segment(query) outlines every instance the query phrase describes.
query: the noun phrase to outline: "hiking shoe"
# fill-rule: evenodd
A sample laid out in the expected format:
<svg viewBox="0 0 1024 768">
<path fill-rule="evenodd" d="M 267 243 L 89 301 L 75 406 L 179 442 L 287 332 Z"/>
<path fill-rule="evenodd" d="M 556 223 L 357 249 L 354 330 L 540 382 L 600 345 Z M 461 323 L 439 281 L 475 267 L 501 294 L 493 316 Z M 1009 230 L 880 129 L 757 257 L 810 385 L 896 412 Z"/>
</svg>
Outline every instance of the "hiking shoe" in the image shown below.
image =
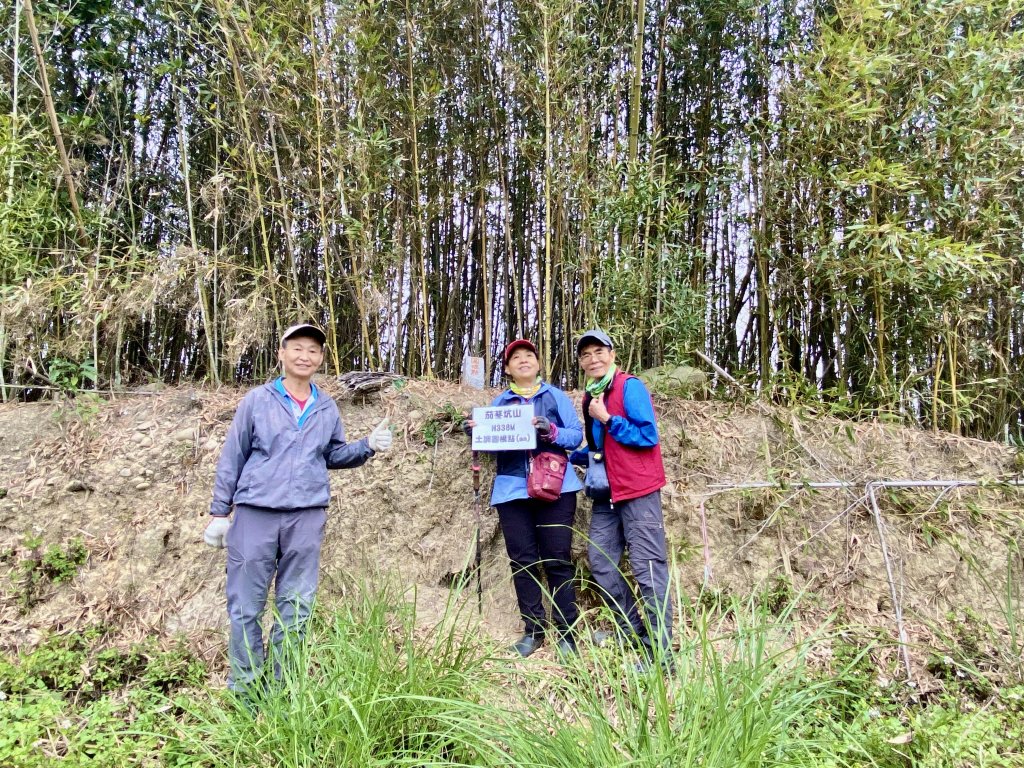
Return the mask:
<svg viewBox="0 0 1024 768">
<path fill-rule="evenodd" d="M 556 645 L 556 656 L 563 661 L 578 655 L 578 649 L 574 638 L 570 636 L 560 637 Z"/>
<path fill-rule="evenodd" d="M 543 637 L 526 634 L 522 638 L 512 645 L 511 649 L 521 657 L 525 658 L 531 655 L 539 649 L 543 644 Z"/>
<path fill-rule="evenodd" d="M 593 645 L 600 647 L 607 647 L 613 645 L 620 647 L 642 643 L 642 640 L 636 635 L 631 633 L 627 635 L 618 630 L 595 630 L 591 636 Z"/>
<path fill-rule="evenodd" d="M 603 647 L 616 640 L 616 633 L 608 630 L 597 630 L 592 633 L 592 643 L 598 647 Z"/>
<path fill-rule="evenodd" d="M 651 670 L 654 665 L 653 659 L 648 654 L 641 654 L 640 659 L 631 665 L 632 670 L 639 675 L 645 675 Z M 658 666 L 663 674 L 669 677 L 675 676 L 676 671 L 676 666 L 674 658 L 671 654 L 662 659 Z"/>
<path fill-rule="evenodd" d="M 641 641 L 635 634 L 626 635 L 620 630 L 615 629 L 611 630 L 597 630 L 592 633 L 592 641 L 595 646 L 602 647 L 607 647 L 613 645 L 620 647 L 625 647 L 631 643 L 635 644 Z"/>
</svg>

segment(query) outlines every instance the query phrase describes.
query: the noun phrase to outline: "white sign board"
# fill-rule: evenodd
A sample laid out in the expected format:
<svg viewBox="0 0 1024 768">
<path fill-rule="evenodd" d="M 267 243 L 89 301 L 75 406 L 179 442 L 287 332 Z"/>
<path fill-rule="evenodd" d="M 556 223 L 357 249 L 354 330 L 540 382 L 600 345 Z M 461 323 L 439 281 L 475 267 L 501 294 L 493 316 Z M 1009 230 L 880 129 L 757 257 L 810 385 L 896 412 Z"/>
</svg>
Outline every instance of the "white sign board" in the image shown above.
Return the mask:
<svg viewBox="0 0 1024 768">
<path fill-rule="evenodd" d="M 485 362 L 483 357 L 476 357 L 466 356 L 463 361 L 462 376 L 462 383 L 466 386 L 477 389 L 483 389 L 485 377 Z"/>
<path fill-rule="evenodd" d="M 476 425 L 473 430 L 472 449 L 490 451 L 519 450 L 531 450 L 536 448 L 536 429 L 531 422 L 534 415 L 534 409 L 532 405 L 474 408 L 472 417 Z"/>
</svg>

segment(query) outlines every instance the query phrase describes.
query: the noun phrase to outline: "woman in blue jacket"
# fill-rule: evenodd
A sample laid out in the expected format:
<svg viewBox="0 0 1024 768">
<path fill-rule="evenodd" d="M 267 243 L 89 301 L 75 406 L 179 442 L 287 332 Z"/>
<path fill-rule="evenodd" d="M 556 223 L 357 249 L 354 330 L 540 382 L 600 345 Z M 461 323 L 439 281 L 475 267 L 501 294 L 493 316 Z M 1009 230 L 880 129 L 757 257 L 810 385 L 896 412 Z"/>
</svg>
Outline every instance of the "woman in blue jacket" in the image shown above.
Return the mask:
<svg viewBox="0 0 1024 768">
<path fill-rule="evenodd" d="M 552 501 L 531 498 L 527 492 L 527 477 L 532 454 L 543 452 L 565 453 L 581 444 L 583 429 L 572 402 L 563 391 L 543 381 L 536 347 L 529 340 L 519 339 L 510 343 L 503 352 L 504 371 L 511 380 L 510 388 L 499 395 L 491 405 L 495 407 L 532 403 L 535 414 L 532 420 L 538 434 L 537 451 L 504 451 L 496 453 L 496 475 L 490 502 L 497 509 L 512 570 L 513 582 L 525 628 L 523 636 L 512 648 L 523 657 L 529 656 L 543 644 L 547 622 L 542 596 L 541 565 L 545 574 L 553 611 L 552 621 L 558 633 L 557 650 L 563 656 L 577 652 L 572 628 L 578 618 L 575 589 L 572 580 L 574 572 L 570 557 L 577 493 L 583 485 L 571 467 L 565 474 L 559 499 Z M 472 429 L 476 424 L 470 419 L 468 426 Z"/>
</svg>

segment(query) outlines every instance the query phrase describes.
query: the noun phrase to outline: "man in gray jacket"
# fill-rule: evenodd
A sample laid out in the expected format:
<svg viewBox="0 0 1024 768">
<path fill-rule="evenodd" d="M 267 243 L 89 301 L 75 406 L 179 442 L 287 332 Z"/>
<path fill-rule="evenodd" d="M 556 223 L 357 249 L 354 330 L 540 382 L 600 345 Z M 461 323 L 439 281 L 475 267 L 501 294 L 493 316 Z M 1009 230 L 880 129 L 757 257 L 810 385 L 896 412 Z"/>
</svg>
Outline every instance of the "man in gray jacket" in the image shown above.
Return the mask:
<svg viewBox="0 0 1024 768">
<path fill-rule="evenodd" d="M 318 583 L 320 554 L 330 496 L 328 470 L 360 466 L 377 452 L 388 450 L 393 439 L 385 418 L 367 438 L 347 444 L 337 404 L 311 382 L 323 361 L 326 337 L 320 329 L 307 323 L 289 327 L 281 337 L 278 355 L 284 375 L 247 393 L 236 411 L 217 465 L 210 515 L 214 516 L 203 537 L 208 545 L 227 548 L 227 605 L 230 623 L 229 659 L 230 663 L 229 688 L 243 691 L 262 671 L 265 657 L 261 619 L 275 574 L 275 604 L 277 615 L 271 638 L 275 678 L 281 678 L 280 653 L 285 632 L 301 633 L 310 612 Z"/>
</svg>

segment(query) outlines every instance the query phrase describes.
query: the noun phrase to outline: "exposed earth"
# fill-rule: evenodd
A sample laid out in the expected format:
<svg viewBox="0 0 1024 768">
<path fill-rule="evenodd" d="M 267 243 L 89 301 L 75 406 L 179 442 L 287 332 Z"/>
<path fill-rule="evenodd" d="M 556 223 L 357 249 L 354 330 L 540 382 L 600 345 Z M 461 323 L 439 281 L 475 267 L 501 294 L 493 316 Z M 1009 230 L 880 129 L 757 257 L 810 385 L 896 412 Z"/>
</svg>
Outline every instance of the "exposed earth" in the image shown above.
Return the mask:
<svg viewBox="0 0 1024 768">
<path fill-rule="evenodd" d="M 66 631 L 101 622 L 119 628 L 125 637 L 182 634 L 222 672 L 225 637 L 224 554 L 202 544 L 216 459 L 242 389 L 156 388 L 110 399 L 0 405 L 0 642 L 5 651 L 29 647 L 47 631 Z M 878 422 L 848 422 L 817 414 L 746 404 L 656 398 L 669 483 L 663 495 L 678 588 L 686 597 L 736 595 L 776 604 L 802 592 L 797 615 L 810 631 L 837 614 L 845 625 L 866 628 L 884 640 L 874 658 L 883 672 L 898 670 L 896 613 L 876 519 L 865 496 L 864 483 L 879 479 L 1018 481 L 1021 455 L 1006 446 Z M 422 623 L 437 619 L 473 556 L 475 521 L 468 442 L 456 425 L 460 411 L 489 402 L 494 394 L 436 382 L 400 381 L 367 395 L 352 395 L 341 385 L 322 378 L 321 385 L 338 398 L 349 439 L 363 437 L 386 414 L 397 429 L 394 449 L 358 469 L 334 472 L 322 572 L 323 594 L 338 599 L 358 580 L 385 580 L 414 589 Z M 1001 634 L 1020 605 L 1007 590 L 1007 580 L 1019 590 L 1024 487 L 881 489 L 878 496 L 898 608 L 902 610 L 915 683 L 926 688 L 933 683 L 928 650 L 952 645 L 976 619 Z M 491 466 L 485 461 L 482 510 L 484 630 L 501 642 L 514 637 L 519 627 L 496 514 L 486 506 Z M 77 538 L 84 544 L 88 558 L 68 583 L 30 583 L 25 571 L 53 546 L 66 547 Z M 586 575 L 585 539 L 578 534 L 575 547 L 580 574 Z M 811 490 L 802 483 L 851 482 L 849 489 Z M 712 488 L 758 481 L 774 483 L 769 489 Z M 590 504 L 581 495 L 577 521 L 585 532 Z M 592 608 L 594 597 L 584 591 L 580 601 Z"/>
</svg>

